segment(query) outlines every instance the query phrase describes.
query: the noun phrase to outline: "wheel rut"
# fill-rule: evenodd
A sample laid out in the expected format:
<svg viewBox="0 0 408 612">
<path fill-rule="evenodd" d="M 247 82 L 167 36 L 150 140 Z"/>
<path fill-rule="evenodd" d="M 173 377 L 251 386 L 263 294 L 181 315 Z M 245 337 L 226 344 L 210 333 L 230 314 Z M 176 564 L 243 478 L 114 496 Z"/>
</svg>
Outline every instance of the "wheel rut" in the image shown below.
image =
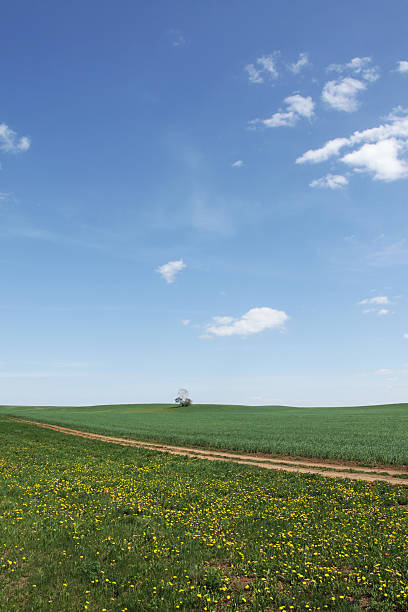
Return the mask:
<svg viewBox="0 0 408 612">
<path fill-rule="evenodd" d="M 371 468 L 352 464 L 350 465 L 311 460 L 306 458 L 296 458 L 234 453 L 196 447 L 178 446 L 161 443 L 135 440 L 104 435 L 70 428 L 52 424 L 12 417 L 8 417 L 12 420 L 48 429 L 69 435 L 126 446 L 134 447 L 186 457 L 206 460 L 228 462 L 244 465 L 249 465 L 264 469 L 311 474 L 317 474 L 329 478 L 339 478 L 371 482 L 386 482 L 393 485 L 403 485 L 408 486 L 408 468 L 395 469 L 386 467 Z"/>
</svg>

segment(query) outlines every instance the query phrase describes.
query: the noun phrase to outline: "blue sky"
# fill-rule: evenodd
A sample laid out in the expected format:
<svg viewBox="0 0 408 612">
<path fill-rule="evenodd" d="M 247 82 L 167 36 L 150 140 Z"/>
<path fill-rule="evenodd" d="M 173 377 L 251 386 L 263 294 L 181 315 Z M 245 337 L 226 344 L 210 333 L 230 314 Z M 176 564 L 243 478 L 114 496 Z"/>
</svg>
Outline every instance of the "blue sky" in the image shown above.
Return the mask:
<svg viewBox="0 0 408 612">
<path fill-rule="evenodd" d="M 408 46 L 406 40 L 407 2 L 396 0 L 389 9 L 379 0 L 340 3 L 292 1 L 163 2 L 33 2 L 5 1 L 0 22 L 2 92 L 0 106 L 0 263 L 2 272 L 0 384 L 2 404 L 70 404 L 171 401 L 180 387 L 187 387 L 195 403 L 336 405 L 408 401 L 407 237 L 408 137 Z"/>
</svg>

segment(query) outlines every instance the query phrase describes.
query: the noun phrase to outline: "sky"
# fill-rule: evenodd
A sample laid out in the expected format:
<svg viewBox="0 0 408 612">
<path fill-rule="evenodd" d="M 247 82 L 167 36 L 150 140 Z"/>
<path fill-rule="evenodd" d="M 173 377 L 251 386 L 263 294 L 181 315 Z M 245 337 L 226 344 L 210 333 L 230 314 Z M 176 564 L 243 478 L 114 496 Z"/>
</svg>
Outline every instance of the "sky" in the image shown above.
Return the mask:
<svg viewBox="0 0 408 612">
<path fill-rule="evenodd" d="M 408 5 L 402 0 L 387 5 L 381 0 L 342 1 L 264 0 L 117 2 L 106 1 L 5 0 L 0 21 L 1 98 L 0 103 L 0 215 L 1 317 L 0 404 L 72 404 L 172 402 L 181 386 L 188 389 L 194 403 L 269 404 L 316 406 L 376 404 L 408 401 L 407 232 L 408 156 Z"/>
</svg>

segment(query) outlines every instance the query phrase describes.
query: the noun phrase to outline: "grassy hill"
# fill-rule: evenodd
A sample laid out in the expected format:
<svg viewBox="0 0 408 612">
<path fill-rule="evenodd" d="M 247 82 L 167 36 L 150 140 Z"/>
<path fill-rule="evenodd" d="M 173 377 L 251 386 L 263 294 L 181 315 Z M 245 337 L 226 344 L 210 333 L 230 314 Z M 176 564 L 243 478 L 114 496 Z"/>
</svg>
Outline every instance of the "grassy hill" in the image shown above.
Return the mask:
<svg viewBox="0 0 408 612">
<path fill-rule="evenodd" d="M 180 444 L 190 444 L 246 451 L 353 460 L 369 464 L 378 463 L 408 465 L 408 404 L 381 405 L 375 406 L 302 408 L 297 407 L 273 406 L 194 405 L 186 408 L 172 407 L 162 404 L 128 404 L 79 407 L 24 407 L 0 406 L 0 414 L 4 414 L 92 431 L 139 439 L 157 440 Z"/>
</svg>

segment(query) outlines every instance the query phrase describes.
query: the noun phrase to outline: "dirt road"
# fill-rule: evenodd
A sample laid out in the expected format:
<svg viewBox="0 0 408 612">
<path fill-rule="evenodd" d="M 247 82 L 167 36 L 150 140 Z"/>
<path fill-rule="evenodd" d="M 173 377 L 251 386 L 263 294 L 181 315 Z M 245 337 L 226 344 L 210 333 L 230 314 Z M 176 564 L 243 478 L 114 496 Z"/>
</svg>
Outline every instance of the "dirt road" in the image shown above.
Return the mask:
<svg viewBox="0 0 408 612">
<path fill-rule="evenodd" d="M 386 467 L 378 467 L 370 468 L 352 464 L 333 463 L 305 458 L 277 457 L 262 455 L 240 454 L 195 447 L 179 446 L 120 438 L 82 431 L 56 425 L 9 417 L 13 420 L 28 424 L 34 425 L 71 435 L 127 446 L 135 447 L 187 457 L 215 461 L 231 462 L 239 464 L 250 465 L 265 469 L 314 474 L 330 478 L 347 478 L 353 480 L 386 482 L 393 485 L 408 485 L 408 468 L 397 469 Z"/>
</svg>

